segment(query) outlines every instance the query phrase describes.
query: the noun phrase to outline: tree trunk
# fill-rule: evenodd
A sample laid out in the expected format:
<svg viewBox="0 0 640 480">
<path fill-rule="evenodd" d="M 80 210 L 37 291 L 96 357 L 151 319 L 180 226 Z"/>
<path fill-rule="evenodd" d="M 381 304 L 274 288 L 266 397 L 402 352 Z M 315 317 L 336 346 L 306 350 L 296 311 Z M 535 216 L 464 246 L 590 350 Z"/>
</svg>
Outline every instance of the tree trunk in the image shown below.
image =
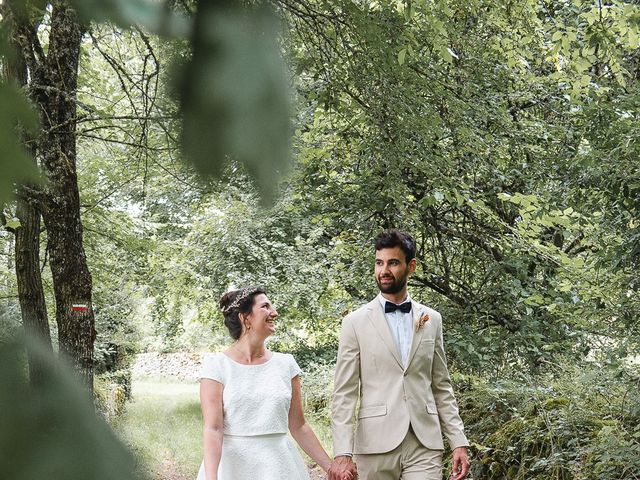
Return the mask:
<svg viewBox="0 0 640 480">
<path fill-rule="evenodd" d="M 93 380 L 95 327 L 92 306 L 92 282 L 83 245 L 83 230 L 80 214 L 80 204 L 76 166 L 76 95 L 80 47 L 83 31 L 73 10 L 64 1 L 57 1 L 53 3 L 48 53 L 45 66 L 46 89 L 39 94 L 43 132 L 39 144 L 43 170 L 48 178 L 47 192 L 43 204 L 43 217 L 48 234 L 50 263 L 53 279 L 60 351 L 66 354 L 87 389 L 93 393 Z"/>
<path fill-rule="evenodd" d="M 5 253 L 7 257 L 7 262 L 6 266 L 8 271 L 12 271 L 15 267 L 14 258 L 11 254 L 14 250 L 15 241 L 14 237 L 10 236 L 5 247 Z M 5 291 L 9 292 L 11 291 L 12 281 L 7 277 L 4 287 Z M 9 306 L 12 301 L 11 296 L 6 296 L 6 305 Z"/>
<path fill-rule="evenodd" d="M 76 97 L 80 47 L 83 31 L 75 13 L 65 1 L 58 0 L 51 3 L 51 21 L 48 50 L 46 56 L 37 36 L 37 20 L 33 21 L 25 17 L 18 20 L 18 41 L 29 71 L 29 94 L 39 108 L 42 130 L 37 143 L 41 169 L 47 180 L 40 199 L 42 217 L 48 233 L 48 249 L 54 289 L 59 349 L 71 363 L 80 379 L 89 392 L 93 394 L 93 346 L 95 338 L 94 317 L 91 303 L 92 283 L 83 246 L 83 230 L 80 215 L 80 205 L 76 166 Z"/>
<path fill-rule="evenodd" d="M 15 238 L 15 268 L 19 302 L 25 331 L 28 336 L 35 339 L 45 348 L 51 351 L 52 347 L 44 292 L 40 269 L 40 237 L 41 215 L 35 199 L 30 198 L 24 188 L 20 188 L 17 200 L 16 215 L 21 225 L 14 230 Z M 17 38 L 17 31 L 11 13 L 3 11 L 4 21 L 11 30 L 11 41 L 15 49 L 15 56 L 7 60 L 5 71 L 7 81 L 15 83 L 24 88 L 27 84 L 27 68 Z M 32 385 L 40 384 L 44 378 L 44 367 L 41 355 L 35 355 L 29 348 L 28 355 L 30 381 Z M 24 142 L 30 144 L 28 148 L 35 163 L 35 152 L 32 142 Z"/>
<path fill-rule="evenodd" d="M 44 293 L 39 265 L 40 245 L 40 210 L 33 204 L 21 195 L 17 199 L 16 217 L 20 220 L 21 225 L 15 231 L 15 263 L 18 292 L 23 324 L 26 334 L 37 341 L 45 348 L 52 352 L 52 346 Z M 29 349 L 28 354 L 30 381 L 32 385 L 39 385 L 44 378 L 44 365 L 42 365 L 42 355 L 35 355 Z"/>
</svg>

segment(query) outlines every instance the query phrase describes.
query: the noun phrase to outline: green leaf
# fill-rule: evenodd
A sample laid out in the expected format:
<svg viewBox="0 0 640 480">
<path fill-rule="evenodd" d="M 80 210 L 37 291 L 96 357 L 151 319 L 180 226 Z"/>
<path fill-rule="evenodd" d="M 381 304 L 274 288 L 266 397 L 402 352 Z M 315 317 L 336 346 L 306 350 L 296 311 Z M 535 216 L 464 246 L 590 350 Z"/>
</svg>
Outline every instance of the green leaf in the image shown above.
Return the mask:
<svg viewBox="0 0 640 480">
<path fill-rule="evenodd" d="M 169 2 L 164 2 L 148 0 L 73 0 L 74 6 L 84 21 L 111 21 L 125 28 L 140 26 L 153 33 L 180 38 L 188 36 L 191 30 L 191 22 L 189 18 L 176 12 L 171 9 Z"/>
<path fill-rule="evenodd" d="M 20 141 L 21 132 L 35 133 L 37 129 L 37 118 L 28 102 L 20 90 L 5 83 L 0 83 L 0 128 L 0 144 L 2 148 L 0 152 L 0 195 L 0 206 L 11 200 L 15 193 L 16 184 L 39 181 L 39 173 L 34 160 L 27 155 Z"/>
<path fill-rule="evenodd" d="M 213 6 L 200 5 L 206 9 L 199 11 L 193 38 L 193 56 L 178 80 L 183 116 L 182 146 L 185 154 L 203 175 L 219 176 L 230 157 L 243 163 L 261 191 L 263 198 L 268 201 L 273 199 L 279 177 L 289 165 L 290 122 L 289 95 L 284 66 L 277 42 L 277 21 L 271 13 L 264 9 L 248 12 L 241 9 L 225 9 Z"/>
<path fill-rule="evenodd" d="M 579 80 L 579 84 L 586 87 L 587 86 L 588 86 L 591 81 L 591 76 L 589 75 L 582 75 Z"/>
<path fill-rule="evenodd" d="M 0 345 L 0 384 L 11 388 L 0 388 L 0 462 L 3 478 L 15 480 L 50 479 L 81 480 L 108 480 L 116 478 L 120 480 L 133 480 L 137 478 L 134 472 L 136 463 L 134 459 L 103 420 L 96 415 L 91 398 L 75 381 L 67 370 L 42 347 L 32 341 L 27 343 L 31 358 L 37 360 L 44 370 L 44 378 L 35 386 L 29 384 L 25 372 L 24 342 L 11 341 Z"/>
<path fill-rule="evenodd" d="M 420 200 L 420 205 L 422 208 L 426 208 L 435 204 L 436 202 L 433 196 L 432 195 L 428 195 L 424 197 Z"/>
<path fill-rule="evenodd" d="M 414 15 L 415 13 L 415 8 L 412 3 L 408 3 L 410 4 L 404 8 L 404 17 L 406 21 L 410 21 Z"/>
<path fill-rule="evenodd" d="M 402 49 L 401 49 L 398 55 L 398 61 L 399 65 L 403 65 L 405 61 L 405 57 L 408 49 L 404 48 Z"/>
<path fill-rule="evenodd" d="M 21 223 L 19 219 L 15 217 L 8 220 L 5 225 L 7 228 L 14 229 L 14 230 L 20 227 L 21 225 Z"/>
<path fill-rule="evenodd" d="M 25 18 L 29 16 L 31 12 L 38 11 L 43 12 L 49 2 L 46 0 L 11 0 L 11 7 L 12 11 L 16 14 L 16 16 Z M 10 2 L 4 2 L 5 4 Z"/>
</svg>

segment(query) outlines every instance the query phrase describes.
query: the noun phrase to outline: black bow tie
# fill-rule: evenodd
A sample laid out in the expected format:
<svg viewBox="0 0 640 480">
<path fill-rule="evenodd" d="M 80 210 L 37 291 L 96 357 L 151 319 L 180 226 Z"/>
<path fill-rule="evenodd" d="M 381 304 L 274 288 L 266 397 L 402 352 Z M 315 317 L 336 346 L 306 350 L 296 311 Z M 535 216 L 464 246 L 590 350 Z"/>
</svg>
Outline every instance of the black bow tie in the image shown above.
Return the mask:
<svg viewBox="0 0 640 480">
<path fill-rule="evenodd" d="M 399 310 L 404 313 L 408 313 L 411 311 L 412 305 L 411 307 L 411 302 L 406 302 L 399 305 L 396 304 L 388 301 L 386 301 L 385 306 L 385 313 L 395 312 L 393 311 Z"/>
</svg>

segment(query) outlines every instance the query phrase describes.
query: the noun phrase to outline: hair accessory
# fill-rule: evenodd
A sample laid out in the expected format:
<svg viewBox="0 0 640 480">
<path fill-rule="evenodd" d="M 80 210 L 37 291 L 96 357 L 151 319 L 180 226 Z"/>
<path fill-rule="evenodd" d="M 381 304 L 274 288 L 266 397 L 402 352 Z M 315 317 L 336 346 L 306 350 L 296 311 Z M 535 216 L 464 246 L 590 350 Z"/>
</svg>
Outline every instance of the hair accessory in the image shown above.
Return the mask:
<svg viewBox="0 0 640 480">
<path fill-rule="evenodd" d="M 235 298 L 231 304 L 222 309 L 223 314 L 230 312 L 233 308 L 238 308 L 243 301 L 258 290 L 255 288 L 246 288 L 241 291 Z"/>
</svg>

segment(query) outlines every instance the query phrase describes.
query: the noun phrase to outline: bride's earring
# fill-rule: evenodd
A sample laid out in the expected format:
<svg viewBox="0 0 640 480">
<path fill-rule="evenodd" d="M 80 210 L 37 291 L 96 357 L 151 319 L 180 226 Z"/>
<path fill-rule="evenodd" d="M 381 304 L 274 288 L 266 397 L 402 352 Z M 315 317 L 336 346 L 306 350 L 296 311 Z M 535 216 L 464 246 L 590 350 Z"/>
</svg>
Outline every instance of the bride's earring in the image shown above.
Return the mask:
<svg viewBox="0 0 640 480">
<path fill-rule="evenodd" d="M 241 319 L 244 326 L 246 332 L 249 332 L 251 329 L 251 325 L 248 321 L 248 316 L 245 315 L 244 318 Z"/>
<path fill-rule="evenodd" d="M 248 332 L 250 329 L 251 328 L 249 323 L 247 321 L 245 316 L 241 314 L 240 313 L 239 318 L 241 324 L 244 328 L 244 333 Z"/>
</svg>

